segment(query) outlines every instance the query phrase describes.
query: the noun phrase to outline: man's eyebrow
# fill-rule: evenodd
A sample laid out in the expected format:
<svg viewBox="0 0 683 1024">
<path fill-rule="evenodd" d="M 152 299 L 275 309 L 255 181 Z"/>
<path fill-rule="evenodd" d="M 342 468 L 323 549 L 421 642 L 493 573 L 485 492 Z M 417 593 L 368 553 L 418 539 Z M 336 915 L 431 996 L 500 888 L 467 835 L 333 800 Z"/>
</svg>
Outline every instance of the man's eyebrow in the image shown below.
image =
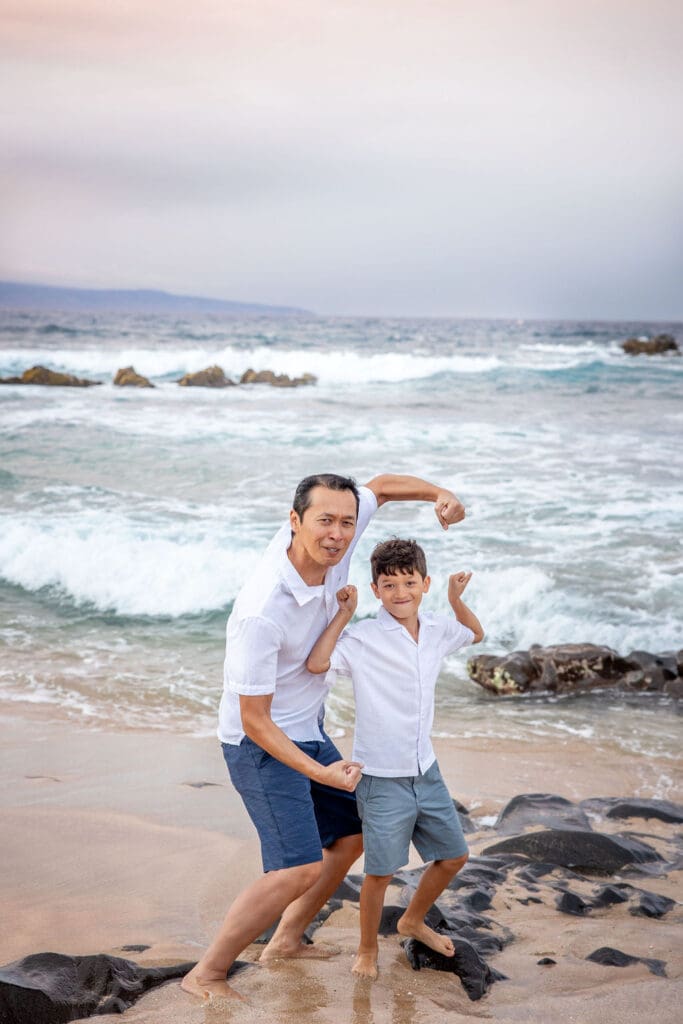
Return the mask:
<svg viewBox="0 0 683 1024">
<path fill-rule="evenodd" d="M 343 519 L 351 519 L 356 520 L 356 515 L 352 513 L 338 514 L 333 512 L 327 511 L 321 511 L 317 513 L 318 516 L 322 516 L 335 517 Z"/>
</svg>

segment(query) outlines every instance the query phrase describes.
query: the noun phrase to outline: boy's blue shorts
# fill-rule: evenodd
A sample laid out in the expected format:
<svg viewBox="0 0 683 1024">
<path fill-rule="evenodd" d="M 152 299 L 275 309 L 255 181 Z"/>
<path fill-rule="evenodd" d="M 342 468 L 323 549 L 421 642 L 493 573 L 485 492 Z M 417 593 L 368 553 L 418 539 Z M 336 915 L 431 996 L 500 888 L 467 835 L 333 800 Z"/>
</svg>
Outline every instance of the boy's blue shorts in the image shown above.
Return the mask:
<svg viewBox="0 0 683 1024">
<path fill-rule="evenodd" d="M 397 777 L 391 778 L 363 775 L 356 789 L 356 798 L 362 825 L 365 853 L 365 873 L 381 876 L 393 874 L 409 862 L 409 847 L 412 840 L 423 861 L 458 859 L 468 852 L 461 824 L 437 762 L 434 762 L 424 774 L 413 777 Z"/>
<path fill-rule="evenodd" d="M 361 834 L 361 824 L 356 807 L 355 794 L 317 783 L 274 758 L 246 736 L 239 745 L 223 743 L 222 747 L 231 780 L 242 799 L 259 835 L 264 872 L 319 862 L 322 858 L 322 850 L 343 836 Z M 323 733 L 323 741 L 296 742 L 296 746 L 324 766 L 340 760 L 342 756 L 330 739 Z"/>
</svg>

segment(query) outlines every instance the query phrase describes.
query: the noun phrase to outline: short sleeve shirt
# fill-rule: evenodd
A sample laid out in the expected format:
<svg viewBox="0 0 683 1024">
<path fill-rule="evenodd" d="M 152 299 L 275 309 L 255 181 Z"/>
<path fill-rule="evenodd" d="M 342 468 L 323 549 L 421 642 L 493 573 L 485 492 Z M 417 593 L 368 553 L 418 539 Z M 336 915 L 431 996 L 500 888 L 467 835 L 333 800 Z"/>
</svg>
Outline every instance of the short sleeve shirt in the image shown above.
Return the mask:
<svg viewBox="0 0 683 1024">
<path fill-rule="evenodd" d="M 350 676 L 353 683 L 356 712 L 353 759 L 364 764 L 363 773 L 383 777 L 404 777 L 424 774 L 435 760 L 430 734 L 434 716 L 434 694 L 442 658 L 473 642 L 475 634 L 453 616 L 436 616 L 425 613 L 419 615 L 420 628 L 417 643 L 397 619 L 381 608 L 377 618 L 362 620 L 347 627 L 339 638 L 331 659 L 331 666 L 338 673 Z"/>
<path fill-rule="evenodd" d="M 337 610 L 336 592 L 347 583 L 351 557 L 356 544 L 377 508 L 377 499 L 371 490 L 361 486 L 356 532 L 341 562 L 327 569 L 324 584 L 308 587 L 287 557 L 292 535 L 288 522 L 279 530 L 239 594 L 227 623 L 223 695 L 220 703 L 218 734 L 222 742 L 239 744 L 244 737 L 239 706 L 239 695 L 255 696 L 273 694 L 271 717 L 290 739 L 299 741 L 320 740 L 324 701 L 328 688 L 326 676 L 309 673 L 305 663 L 314 644 Z"/>
</svg>

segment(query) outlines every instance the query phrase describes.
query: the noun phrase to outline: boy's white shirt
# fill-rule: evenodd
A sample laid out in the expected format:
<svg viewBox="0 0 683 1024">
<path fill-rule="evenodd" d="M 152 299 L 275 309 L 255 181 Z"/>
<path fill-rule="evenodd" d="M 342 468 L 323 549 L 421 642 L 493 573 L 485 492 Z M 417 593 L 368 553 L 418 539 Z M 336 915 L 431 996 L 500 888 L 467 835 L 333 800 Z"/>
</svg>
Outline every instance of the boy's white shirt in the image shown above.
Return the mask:
<svg viewBox="0 0 683 1024">
<path fill-rule="evenodd" d="M 239 695 L 259 696 L 273 694 L 270 717 L 291 739 L 297 741 L 322 740 L 321 725 L 329 682 L 324 675 L 310 674 L 305 665 L 310 650 L 337 610 L 336 591 L 347 584 L 350 561 L 354 548 L 378 507 L 374 493 L 366 487 L 360 487 L 357 526 L 353 540 L 340 563 L 327 569 L 323 585 L 307 586 L 286 555 L 292 539 L 289 521 L 275 535 L 238 595 L 226 626 L 226 652 L 224 664 L 224 687 L 219 710 L 218 736 L 223 743 L 239 744 L 244 737 L 239 702 Z"/>
<path fill-rule="evenodd" d="M 435 687 L 443 657 L 474 641 L 474 633 L 453 616 L 437 616 L 421 611 L 418 616 L 420 625 L 417 643 L 400 622 L 382 607 L 376 618 L 362 620 L 347 627 L 338 640 L 331 658 L 331 667 L 339 674 L 350 676 L 353 683 L 356 712 L 356 721 L 352 759 L 363 763 L 363 773 L 383 777 L 406 777 L 424 774 L 435 761 L 430 735 L 433 722 Z"/>
</svg>

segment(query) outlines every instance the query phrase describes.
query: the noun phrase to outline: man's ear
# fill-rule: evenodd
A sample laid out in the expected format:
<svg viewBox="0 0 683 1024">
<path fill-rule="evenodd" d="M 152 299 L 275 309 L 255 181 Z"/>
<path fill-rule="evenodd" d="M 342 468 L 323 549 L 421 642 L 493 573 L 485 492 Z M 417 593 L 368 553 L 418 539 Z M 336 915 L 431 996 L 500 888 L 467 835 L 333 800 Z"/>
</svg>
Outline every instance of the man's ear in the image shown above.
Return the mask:
<svg viewBox="0 0 683 1024">
<path fill-rule="evenodd" d="M 289 513 L 290 525 L 291 529 L 293 533 L 297 533 L 299 529 L 300 525 L 300 519 L 298 514 L 293 508 Z"/>
<path fill-rule="evenodd" d="M 374 582 L 371 582 L 370 586 L 374 594 L 377 599 L 380 599 L 380 595 L 379 590 L 377 586 Z"/>
<path fill-rule="evenodd" d="M 423 593 L 425 593 L 426 594 L 429 590 L 431 584 L 431 580 L 430 576 L 426 576 L 423 581 Z"/>
</svg>

